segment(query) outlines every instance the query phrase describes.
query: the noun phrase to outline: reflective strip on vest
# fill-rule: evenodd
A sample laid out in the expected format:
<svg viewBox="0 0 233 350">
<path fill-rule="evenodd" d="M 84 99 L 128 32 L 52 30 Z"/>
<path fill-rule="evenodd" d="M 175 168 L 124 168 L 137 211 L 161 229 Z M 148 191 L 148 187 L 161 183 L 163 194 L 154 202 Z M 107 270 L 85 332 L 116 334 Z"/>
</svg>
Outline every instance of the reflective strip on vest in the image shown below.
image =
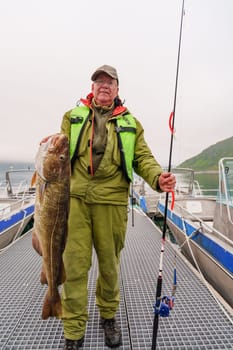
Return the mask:
<svg viewBox="0 0 233 350">
<path fill-rule="evenodd" d="M 136 135 L 136 122 L 134 117 L 130 114 L 126 114 L 124 115 L 119 115 L 119 117 L 115 118 L 116 122 L 116 126 L 115 129 L 118 135 L 119 146 L 123 171 L 128 181 L 132 181 L 133 175 L 133 167 L 134 151 Z M 86 106 L 79 106 L 74 108 L 71 112 L 70 117 L 71 128 L 70 143 L 70 159 L 72 160 L 78 144 L 80 136 L 81 131 L 88 117 L 90 110 L 90 108 Z"/>
<path fill-rule="evenodd" d="M 133 177 L 133 167 L 134 153 L 136 134 L 136 122 L 134 117 L 130 114 L 125 114 L 127 115 L 122 116 L 119 118 L 117 118 L 117 123 L 116 132 L 118 133 L 119 137 L 119 144 L 121 155 L 121 159 L 124 173 L 129 181 L 132 181 Z"/>
<path fill-rule="evenodd" d="M 85 123 L 87 117 L 88 117 L 90 110 L 87 106 L 79 106 L 74 108 L 71 112 L 70 117 L 71 128 L 70 135 L 70 159 L 72 159 L 74 155 L 79 138 L 80 134 L 82 128 Z"/>
</svg>

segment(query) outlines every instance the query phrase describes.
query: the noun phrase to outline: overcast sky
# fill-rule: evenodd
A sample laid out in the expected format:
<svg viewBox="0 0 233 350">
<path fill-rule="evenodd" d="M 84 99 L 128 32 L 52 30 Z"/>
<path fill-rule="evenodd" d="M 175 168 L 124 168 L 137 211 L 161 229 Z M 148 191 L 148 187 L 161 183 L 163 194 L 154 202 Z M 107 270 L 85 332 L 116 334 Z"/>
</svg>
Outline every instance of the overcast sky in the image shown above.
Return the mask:
<svg viewBox="0 0 233 350">
<path fill-rule="evenodd" d="M 125 104 L 144 126 L 146 139 L 156 158 L 164 166 L 168 164 L 170 146 L 169 115 L 173 109 L 182 0 L 146 0 L 142 1 L 126 0 L 91 0 L 87 1 L 69 0 L 0 0 L 0 112 L 1 116 L 0 139 L 0 160 L 18 160 L 33 161 L 42 137 L 59 131 L 62 117 L 65 112 L 75 106 L 80 97 L 85 97 L 90 90 L 91 83 L 90 76 L 95 69 L 103 64 L 110 64 L 117 68 L 120 81 L 120 97 L 125 100 Z M 209 146 L 233 135 L 233 0 L 186 0 L 183 27 L 175 120 L 176 131 L 173 146 L 172 161 L 176 164 L 196 155 Z"/>
</svg>

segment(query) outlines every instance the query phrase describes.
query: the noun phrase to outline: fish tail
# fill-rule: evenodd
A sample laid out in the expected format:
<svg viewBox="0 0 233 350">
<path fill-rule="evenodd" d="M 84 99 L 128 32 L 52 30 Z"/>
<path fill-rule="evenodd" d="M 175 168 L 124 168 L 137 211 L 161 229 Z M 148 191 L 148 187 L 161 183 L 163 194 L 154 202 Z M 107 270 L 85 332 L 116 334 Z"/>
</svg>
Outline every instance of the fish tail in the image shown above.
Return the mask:
<svg viewBox="0 0 233 350">
<path fill-rule="evenodd" d="M 59 294 L 57 290 L 56 296 L 55 294 L 53 297 L 49 296 L 49 292 L 47 292 L 47 293 L 44 300 L 42 312 L 42 319 L 47 319 L 50 317 L 52 317 L 61 318 L 62 310 L 61 299 Z"/>
<path fill-rule="evenodd" d="M 33 230 L 32 237 L 32 245 L 36 252 L 41 256 L 42 256 L 42 250 L 40 244 L 40 242 L 35 232 L 35 230 Z"/>
</svg>

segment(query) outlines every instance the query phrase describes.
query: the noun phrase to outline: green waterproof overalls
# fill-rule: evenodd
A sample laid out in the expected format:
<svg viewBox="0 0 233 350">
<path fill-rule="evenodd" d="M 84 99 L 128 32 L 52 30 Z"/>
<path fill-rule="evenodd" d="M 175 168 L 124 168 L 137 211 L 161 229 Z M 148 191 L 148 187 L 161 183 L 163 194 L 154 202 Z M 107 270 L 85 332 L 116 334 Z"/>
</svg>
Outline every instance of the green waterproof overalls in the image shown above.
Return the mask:
<svg viewBox="0 0 233 350">
<path fill-rule="evenodd" d="M 70 213 L 68 223 L 68 238 L 64 254 L 64 261 L 67 277 L 63 287 L 62 295 L 64 336 L 68 339 L 79 339 L 84 335 L 88 316 L 87 306 L 88 300 L 88 272 L 92 263 L 92 246 L 94 246 L 98 258 L 99 272 L 96 287 L 96 304 L 102 317 L 107 318 L 112 318 L 118 309 L 120 297 L 119 288 L 119 267 L 120 253 L 124 245 L 127 222 L 127 203 L 114 202 L 114 196 L 120 195 L 114 192 L 121 191 L 127 198 L 129 182 L 132 177 L 132 165 L 134 154 L 134 149 L 136 126 L 133 115 L 118 116 L 113 127 L 113 122 L 105 124 L 108 129 L 108 138 L 115 138 L 118 134 L 118 155 L 120 150 L 120 159 L 122 170 L 117 165 L 108 164 L 113 158 L 117 164 L 116 156 L 111 154 L 115 148 L 107 143 L 103 158 L 95 175 L 84 180 L 86 173 L 84 174 L 81 163 L 85 164 L 85 150 L 81 147 L 79 160 L 74 160 L 74 154 L 79 154 L 77 148 L 88 133 L 88 121 L 89 107 L 76 107 L 71 113 L 70 148 L 70 155 L 74 169 L 77 173 L 70 178 L 79 176 L 84 185 L 80 186 L 80 194 L 71 188 Z M 110 188 L 119 177 L 121 176 L 122 188 Z M 109 172 L 110 178 L 104 186 L 102 175 Z M 101 197 L 103 193 L 97 193 L 100 185 L 101 192 L 106 191 L 106 196 Z M 109 203 L 105 197 L 109 197 L 112 190 L 112 197 Z M 88 137 L 83 143 L 88 143 Z M 115 174 L 115 167 L 117 172 L 122 174 Z M 83 155 L 84 160 L 80 159 Z"/>
</svg>

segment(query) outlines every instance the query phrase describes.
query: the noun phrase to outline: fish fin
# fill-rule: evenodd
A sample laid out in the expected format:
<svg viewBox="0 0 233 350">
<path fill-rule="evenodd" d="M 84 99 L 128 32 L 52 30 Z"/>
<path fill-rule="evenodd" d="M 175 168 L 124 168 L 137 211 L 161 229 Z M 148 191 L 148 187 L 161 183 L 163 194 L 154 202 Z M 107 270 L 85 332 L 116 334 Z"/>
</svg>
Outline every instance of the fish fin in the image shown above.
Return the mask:
<svg viewBox="0 0 233 350">
<path fill-rule="evenodd" d="M 44 300 L 42 312 L 42 319 L 47 319 L 50 317 L 62 318 L 61 317 L 62 313 L 62 309 L 61 300 L 58 290 L 56 294 L 56 295 L 52 297 L 49 296 L 49 292 L 47 292 Z"/>
<path fill-rule="evenodd" d="M 42 265 L 41 275 L 40 276 L 40 280 L 41 284 L 48 284 L 48 283 L 45 270 L 44 267 L 44 265 Z"/>
<path fill-rule="evenodd" d="M 45 182 L 41 183 L 39 186 L 38 197 L 40 202 L 44 201 L 43 200 L 44 193 L 46 189 L 47 185 L 47 183 Z"/>
<path fill-rule="evenodd" d="M 32 176 L 31 181 L 31 187 L 34 187 L 36 183 L 36 179 L 37 175 L 36 171 L 35 171 Z"/>
<path fill-rule="evenodd" d="M 32 238 L 32 245 L 36 252 L 41 256 L 42 256 L 42 252 L 39 239 L 34 230 L 33 229 Z"/>
</svg>

